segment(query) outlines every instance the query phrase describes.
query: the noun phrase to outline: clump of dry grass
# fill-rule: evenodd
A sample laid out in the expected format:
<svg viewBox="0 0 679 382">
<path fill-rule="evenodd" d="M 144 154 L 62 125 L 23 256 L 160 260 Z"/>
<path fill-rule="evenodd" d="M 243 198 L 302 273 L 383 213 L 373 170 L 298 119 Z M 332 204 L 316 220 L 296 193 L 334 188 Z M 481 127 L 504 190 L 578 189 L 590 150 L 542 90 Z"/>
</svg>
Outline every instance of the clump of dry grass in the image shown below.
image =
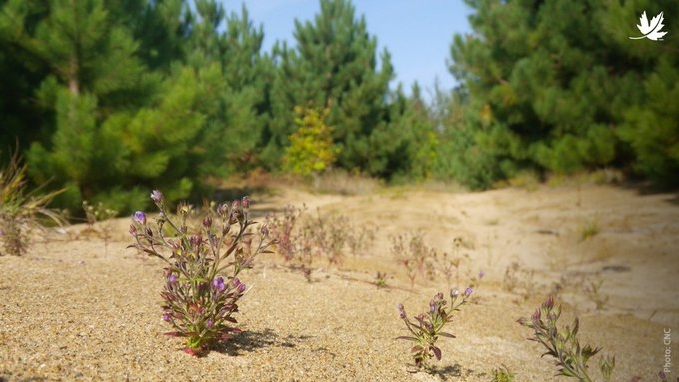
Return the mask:
<svg viewBox="0 0 679 382">
<path fill-rule="evenodd" d="M 62 214 L 46 207 L 51 200 L 64 190 L 56 191 L 40 195 L 38 190 L 31 192 L 26 192 L 26 165 L 21 163 L 21 157 L 16 151 L 10 158 L 9 162 L 4 168 L 0 169 L 0 239 L 3 249 L 2 254 L 6 253 L 18 256 L 25 254 L 30 244 L 30 232 L 37 228 L 43 228 L 46 219 L 58 225 L 62 225 L 66 222 Z"/>
</svg>

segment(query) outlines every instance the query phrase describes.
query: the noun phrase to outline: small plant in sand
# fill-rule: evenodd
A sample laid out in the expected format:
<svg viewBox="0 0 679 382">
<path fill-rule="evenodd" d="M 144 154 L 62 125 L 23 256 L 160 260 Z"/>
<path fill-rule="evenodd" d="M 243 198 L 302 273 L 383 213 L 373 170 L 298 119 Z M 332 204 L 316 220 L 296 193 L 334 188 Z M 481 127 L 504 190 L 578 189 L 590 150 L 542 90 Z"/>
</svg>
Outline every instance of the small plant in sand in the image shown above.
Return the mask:
<svg viewBox="0 0 679 382">
<path fill-rule="evenodd" d="M 453 240 L 453 251 L 451 256 L 446 251 L 440 256 L 437 254 L 434 258 L 436 270 L 445 277 L 449 289 L 451 286 L 451 279 L 455 276 L 457 282 L 459 285 L 460 275 L 460 267 L 462 260 L 462 256 L 459 255 L 460 249 L 463 243 L 462 238 L 456 236 Z M 468 259 L 468 254 L 464 256 Z"/>
<path fill-rule="evenodd" d="M 95 205 L 91 204 L 85 200 L 82 204 L 86 216 L 87 226 L 88 224 L 87 232 L 99 235 L 104 239 L 105 253 L 107 253 L 108 241 L 111 237 L 111 233 L 113 226 L 113 219 L 118 215 L 118 211 L 105 207 L 103 203 L 99 202 Z M 101 229 L 100 233 L 96 228 L 97 224 Z"/>
<path fill-rule="evenodd" d="M 595 303 L 596 310 L 600 310 L 604 308 L 604 307 L 608 301 L 609 297 L 601 293 L 601 288 L 604 282 L 600 277 L 595 280 L 588 280 L 588 284 L 582 283 L 585 284 L 583 290 L 584 292 L 591 301 Z"/>
<path fill-rule="evenodd" d="M 374 244 L 379 228 L 377 225 L 367 224 L 366 225 L 360 226 L 349 225 L 347 232 L 347 244 L 351 254 L 355 257 L 360 255 L 370 250 Z M 350 219 L 344 218 L 348 221 Z"/>
<path fill-rule="evenodd" d="M 445 252 L 442 254 L 434 248 L 425 243 L 424 235 L 421 231 L 416 233 L 407 233 L 391 237 L 391 251 L 397 261 L 406 269 L 406 273 L 412 288 L 418 276 L 423 276 L 430 280 L 434 280 L 438 276 L 442 276 L 446 281 L 449 288 L 450 288 L 454 276 L 458 287 L 460 283 L 460 270 L 463 259 L 469 259 L 469 254 L 459 255 L 460 247 L 469 248 L 471 245 L 459 237 L 454 238 L 452 256 Z M 483 276 L 483 272 L 481 272 L 478 279 L 472 278 L 474 285 L 470 285 L 474 288 Z"/>
<path fill-rule="evenodd" d="M 434 273 L 434 267 L 433 262 L 436 257 L 436 251 L 432 248 L 425 244 L 423 234 L 419 232 L 414 234 L 405 234 L 391 237 L 392 246 L 391 250 L 397 261 L 405 268 L 412 287 L 414 287 L 415 281 L 419 275 L 426 276 L 432 280 Z"/>
<path fill-rule="evenodd" d="M 507 367 L 503 365 L 502 367 L 494 369 L 492 373 L 492 377 L 491 382 L 513 382 L 515 378 L 515 374 L 510 371 Z"/>
<path fill-rule="evenodd" d="M 558 368 L 557 375 L 576 378 L 581 382 L 591 382 L 595 380 L 589 375 L 588 363 L 591 357 L 597 354 L 602 349 L 593 348 L 589 345 L 581 346 L 577 337 L 580 322 L 576 316 L 572 327 L 558 328 L 557 323 L 561 313 L 561 306 L 555 306 L 554 300 L 551 295 L 529 318 L 523 317 L 518 320 L 519 324 L 533 330 L 534 334 L 529 340 L 536 341 L 548 350 L 543 355 L 548 355 L 553 357 Z M 609 381 L 615 365 L 615 357 L 606 357 L 600 359 L 599 368 L 604 381 Z"/>
<path fill-rule="evenodd" d="M 302 248 L 311 248 L 319 258 L 321 256 L 326 257 L 329 265 L 339 266 L 343 263 L 345 255 L 345 250 L 351 230 L 348 223 L 348 218 L 340 215 L 328 214 L 322 214 L 317 208 L 317 217 L 312 217 L 305 221 L 302 229 L 303 233 L 301 237 L 309 242 L 302 245 Z"/>
<path fill-rule="evenodd" d="M 269 230 L 269 234 L 276 244 L 277 251 L 289 265 L 293 269 L 301 270 L 307 280 L 311 282 L 311 270 L 314 252 L 312 245 L 312 240 L 306 237 L 307 232 L 305 230 L 295 229 L 296 225 L 300 221 L 306 210 L 306 205 L 301 208 L 297 208 L 291 205 L 287 205 L 283 210 L 282 215 L 274 214 L 268 215 L 265 220 L 265 224 Z"/>
<path fill-rule="evenodd" d="M 106 207 L 102 202 L 98 202 L 96 205 L 92 204 L 86 200 L 82 202 L 83 211 L 85 212 L 87 225 L 88 225 L 88 230 L 96 232 L 96 224 L 102 222 L 109 221 L 117 216 L 118 211 Z M 101 228 L 105 231 L 110 231 L 110 227 L 106 226 Z"/>
<path fill-rule="evenodd" d="M 534 279 L 534 270 L 529 270 L 522 267 L 519 262 L 513 261 L 506 269 L 504 274 L 503 285 L 504 289 L 511 293 L 514 293 L 520 296 L 524 303 L 531 296 L 535 294 L 535 292 L 538 288 L 538 286 Z M 563 287 L 558 284 L 558 288 Z"/>
<path fill-rule="evenodd" d="M 442 356 L 441 350 L 436 344 L 439 337 L 456 338 L 452 334 L 442 331 L 445 325 L 452 321 L 454 312 L 459 311 L 460 306 L 467 303 L 468 298 L 473 294 L 473 289 L 469 286 L 460 297 L 460 291 L 456 289 L 451 290 L 450 295 L 450 305 L 447 307 L 447 301 L 444 297 L 443 293 L 438 292 L 430 302 L 428 312 L 419 314 L 411 319 L 408 317 L 403 304 L 398 304 L 399 316 L 403 320 L 410 335 L 397 337 L 397 339 L 402 339 L 415 342 L 415 345 L 411 349 L 412 356 L 414 361 L 415 371 L 422 369 L 431 370 L 431 366 L 430 360 L 434 357 L 440 361 Z"/>
<path fill-rule="evenodd" d="M 378 271 L 374 282 L 377 287 L 380 288 L 385 288 L 387 285 L 387 273 Z"/>
<path fill-rule="evenodd" d="M 294 235 L 293 230 L 306 209 L 306 205 L 302 208 L 297 208 L 291 205 L 286 205 L 283 210 L 282 216 L 280 215 L 271 214 L 266 217 L 265 222 L 270 231 L 270 237 L 275 239 L 278 252 L 286 261 L 290 261 L 294 259 L 296 251 L 295 243 L 296 239 Z"/>
<path fill-rule="evenodd" d="M 585 221 L 578 229 L 580 241 L 584 241 L 591 237 L 593 237 L 600 233 L 601 229 L 598 218 L 594 217 Z"/>
<path fill-rule="evenodd" d="M 3 249 L 0 255 L 4 253 L 19 256 L 25 254 L 30 244 L 30 232 L 34 229 L 43 227 L 44 220 L 40 218 L 45 218 L 58 225 L 62 225 L 66 223 L 64 216 L 59 212 L 46 207 L 49 202 L 64 190 L 53 192 L 41 195 L 26 192 L 26 165 L 22 165 L 20 155 L 15 153 L 5 168 L 0 169 L 0 239 Z"/>
<path fill-rule="evenodd" d="M 162 319 L 175 329 L 167 335 L 187 338 L 185 352 L 194 355 L 204 355 L 240 331 L 235 325 L 237 321 L 232 315 L 238 311 L 237 301 L 246 293 L 246 285 L 237 278 L 241 271 L 252 267 L 254 258 L 260 253 L 266 252 L 272 243 L 267 237 L 268 229 L 265 225 L 261 227 L 256 243 L 253 247 L 254 234 L 248 228 L 255 223 L 249 219 L 250 202 L 247 196 L 230 204 L 220 204 L 203 219 L 200 228 L 191 233 L 186 221 L 191 211 L 188 205 L 180 204 L 178 208 L 179 225 L 170 218 L 161 193 L 156 190 L 150 196 L 160 212 L 155 225 L 149 224 L 145 212 L 135 211 L 130 231 L 135 240 L 134 247 L 167 263 L 165 270 L 165 285 L 161 295 L 164 301 Z"/>
<path fill-rule="evenodd" d="M 302 218 L 306 210 L 306 206 L 300 209 L 289 205 L 285 207 L 281 215 L 272 214 L 266 217 L 266 223 L 270 230 L 270 236 L 276 240 L 278 252 L 295 269 L 301 270 L 307 279 L 311 282 L 311 272 L 316 260 L 325 257 L 329 265 L 339 266 L 343 263 L 345 256 L 348 251 L 356 256 L 368 250 L 375 240 L 376 227 L 367 226 L 363 227 L 354 227 L 346 216 L 333 214 L 323 214 L 318 209 L 315 217 Z M 300 221 L 301 225 L 296 227 Z"/>
</svg>

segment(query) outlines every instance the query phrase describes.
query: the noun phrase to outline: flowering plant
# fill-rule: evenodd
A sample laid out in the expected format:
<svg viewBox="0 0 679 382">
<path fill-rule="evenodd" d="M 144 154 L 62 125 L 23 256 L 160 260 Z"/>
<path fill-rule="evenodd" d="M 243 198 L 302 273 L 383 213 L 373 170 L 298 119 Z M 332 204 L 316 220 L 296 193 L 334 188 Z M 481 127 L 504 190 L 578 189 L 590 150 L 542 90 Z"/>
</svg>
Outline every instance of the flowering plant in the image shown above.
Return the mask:
<svg viewBox="0 0 679 382">
<path fill-rule="evenodd" d="M 267 240 L 268 230 L 266 225 L 262 226 L 257 244 L 253 249 L 252 243 L 254 234 L 247 228 L 256 223 L 249 219 L 249 200 L 247 196 L 228 204 L 220 204 L 203 218 L 198 232 L 190 235 L 187 220 L 192 208 L 186 204 L 179 204 L 178 215 L 181 222 L 178 226 L 168 215 L 162 193 L 154 189 L 151 198 L 160 211 L 154 228 L 148 223 L 146 213 L 138 211 L 133 214 L 130 231 L 136 242 L 131 245 L 151 256 L 158 257 L 167 263 L 165 270 L 165 285 L 161 293 L 164 301 L 162 319 L 175 329 L 167 335 L 187 338 L 185 352 L 194 355 L 203 355 L 220 343 L 227 340 L 240 330 L 234 326 L 237 322 L 232 315 L 238 311 L 237 301 L 246 293 L 246 286 L 237 277 L 242 270 L 252 267 L 253 260 L 258 253 L 266 252 L 273 241 Z M 212 220 L 219 220 L 218 225 Z"/>
<path fill-rule="evenodd" d="M 549 296 L 534 313 L 531 317 L 522 317 L 517 321 L 520 325 L 532 329 L 534 333 L 530 340 L 540 343 L 547 350 L 543 355 L 549 355 L 555 358 L 555 363 L 558 368 L 558 375 L 576 378 L 582 382 L 592 382 L 589 372 L 588 360 L 599 352 L 602 348 L 593 348 L 589 345 L 581 346 L 577 336 L 579 328 L 579 319 L 575 318 L 572 327 L 568 326 L 562 329 L 557 327 L 557 322 L 561 314 L 561 306 L 556 306 L 553 297 Z M 609 381 L 615 365 L 615 357 L 604 357 L 599 361 L 600 370 L 604 381 Z"/>
<path fill-rule="evenodd" d="M 473 291 L 472 287 L 468 287 L 462 295 L 461 301 L 457 301 L 460 296 L 459 290 L 455 289 L 451 290 L 450 297 L 450 307 L 446 308 L 447 302 L 444 298 L 443 293 L 438 292 L 430 302 L 429 311 L 415 316 L 413 322 L 408 318 L 403 304 L 398 304 L 399 315 L 412 335 L 408 336 L 401 336 L 396 338 L 417 342 L 411 350 L 415 364 L 417 369 L 430 367 L 429 360 L 433 357 L 440 361 L 442 355 L 441 350 L 436 344 L 439 336 L 455 338 L 452 334 L 441 331 L 446 324 L 452 321 L 454 311 L 459 311 L 459 307 L 467 302 Z"/>
</svg>

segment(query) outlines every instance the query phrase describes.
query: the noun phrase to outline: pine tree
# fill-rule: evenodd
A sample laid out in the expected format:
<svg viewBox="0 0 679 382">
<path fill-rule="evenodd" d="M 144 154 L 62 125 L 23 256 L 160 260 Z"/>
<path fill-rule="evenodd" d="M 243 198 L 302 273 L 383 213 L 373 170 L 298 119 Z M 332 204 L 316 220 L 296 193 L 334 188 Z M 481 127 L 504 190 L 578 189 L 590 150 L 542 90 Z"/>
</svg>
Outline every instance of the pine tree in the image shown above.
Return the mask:
<svg viewBox="0 0 679 382">
<path fill-rule="evenodd" d="M 388 93 L 388 85 L 393 76 L 389 53 L 385 49 L 380 58 L 381 66 L 378 71 L 376 54 L 377 46 L 376 38 L 369 35 L 365 18 L 356 19 L 354 6 L 348 0 L 320 0 L 320 12 L 312 22 L 296 20 L 294 34 L 297 44 L 294 50 L 284 44 L 276 46 L 275 55 L 279 65 L 272 92 L 272 109 L 273 119 L 266 134 L 269 142 L 263 157 L 272 163 L 280 156 L 294 127 L 294 106 L 299 105 L 311 105 L 315 108 L 326 108 L 330 110 L 328 123 L 335 127 L 333 140 L 341 149 L 338 159 L 338 165 L 347 169 L 358 169 L 378 175 L 387 170 L 383 165 L 376 165 L 385 154 L 381 147 L 375 145 L 370 138 L 374 131 L 385 128 L 388 121 L 388 107 L 386 100 Z"/>
<path fill-rule="evenodd" d="M 150 187 L 167 186 L 167 194 L 174 198 L 187 197 L 192 187 L 190 169 L 184 157 L 193 138 L 202 126 L 202 118 L 196 111 L 199 91 L 191 74 L 177 70 L 172 77 L 164 80 L 160 74 L 149 72 L 138 55 L 138 44 L 129 28 L 110 16 L 122 12 L 99 0 L 50 0 L 38 11 L 26 11 L 21 3 L 8 3 L 3 10 L 14 16 L 12 20 L 18 32 L 13 42 L 22 53 L 46 64 L 48 69 L 35 93 L 35 99 L 48 118 L 41 120 L 45 138 L 33 142 L 27 154 L 29 175 L 38 185 L 48 181 L 52 187 L 66 187 L 67 191 L 57 199 L 61 206 L 79 210 L 82 200 L 105 201 L 108 206 L 123 212 L 145 204 Z"/>
<path fill-rule="evenodd" d="M 381 148 L 383 153 L 380 157 L 373 160 L 372 165 L 381 158 L 384 162 L 379 165 L 384 169 L 382 173 L 390 179 L 398 178 L 402 180 L 413 181 L 418 181 L 430 178 L 438 155 L 439 140 L 428 106 L 422 97 L 420 85 L 416 81 L 412 87 L 410 97 L 405 96 L 400 85 L 391 93 L 390 102 L 389 123 L 375 130 L 371 137 L 372 144 Z"/>
<path fill-rule="evenodd" d="M 264 36 L 262 27 L 255 28 L 244 5 L 239 14 L 232 12 L 227 16 L 222 6 L 213 0 L 196 1 L 199 22 L 193 25 L 188 44 L 188 64 L 200 73 L 205 87 L 209 89 L 201 107 L 202 111 L 206 117 L 206 128 L 202 131 L 196 150 L 200 151 L 195 164 L 201 173 L 224 176 L 237 171 L 244 171 L 255 164 L 247 160 L 260 142 L 262 131 L 268 119 L 268 91 L 273 65 L 268 57 L 261 55 L 260 50 Z"/>
<path fill-rule="evenodd" d="M 185 61 L 186 51 L 186 42 L 191 30 L 195 15 L 191 12 L 188 0 L 109 0 L 107 8 L 111 10 L 111 17 L 130 30 L 135 40 L 139 42 L 138 56 L 150 70 L 160 70 L 164 73 L 168 72 L 173 64 Z"/>
<path fill-rule="evenodd" d="M 567 173 L 625 162 L 631 153 L 617 137 L 626 136 L 619 127 L 627 124 L 632 106 L 643 104 L 648 97 L 639 91 L 638 83 L 658 70 L 658 63 L 664 60 L 676 63 L 676 53 L 659 45 L 643 47 L 628 38 L 635 34 L 633 25 L 643 8 L 654 14 L 661 9 L 666 10 L 666 17 L 677 14 L 677 6 L 668 2 L 652 5 L 646 1 L 630 2 L 623 5 L 612 2 L 553 0 L 541 1 L 506 2 L 499 0 L 470 1 L 466 3 L 475 10 L 470 19 L 475 35 L 455 36 L 451 51 L 453 62 L 450 70 L 464 85 L 469 94 L 465 122 L 474 133 L 469 147 L 491 158 L 490 167 L 482 166 L 478 170 L 496 174 L 480 186 L 487 187 L 493 179 L 514 175 L 521 168 L 533 168 L 543 171 Z M 676 129 L 676 125 L 667 128 Z"/>
</svg>

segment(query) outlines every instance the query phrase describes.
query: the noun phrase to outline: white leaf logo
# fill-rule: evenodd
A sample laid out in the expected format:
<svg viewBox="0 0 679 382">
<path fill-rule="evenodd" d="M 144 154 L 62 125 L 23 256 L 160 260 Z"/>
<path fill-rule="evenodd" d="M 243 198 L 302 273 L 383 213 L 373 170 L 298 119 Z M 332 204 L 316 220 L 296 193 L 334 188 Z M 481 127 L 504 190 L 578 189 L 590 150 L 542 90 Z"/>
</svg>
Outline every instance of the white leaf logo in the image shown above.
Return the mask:
<svg viewBox="0 0 679 382">
<path fill-rule="evenodd" d="M 663 22 L 664 18 L 662 12 L 652 18 L 650 24 L 646 16 L 646 12 L 644 11 L 639 19 L 640 23 L 637 27 L 644 36 L 638 37 L 628 37 L 631 39 L 640 39 L 647 38 L 654 41 L 662 41 L 662 37 L 668 32 L 663 32 L 661 31 L 664 26 Z"/>
</svg>

